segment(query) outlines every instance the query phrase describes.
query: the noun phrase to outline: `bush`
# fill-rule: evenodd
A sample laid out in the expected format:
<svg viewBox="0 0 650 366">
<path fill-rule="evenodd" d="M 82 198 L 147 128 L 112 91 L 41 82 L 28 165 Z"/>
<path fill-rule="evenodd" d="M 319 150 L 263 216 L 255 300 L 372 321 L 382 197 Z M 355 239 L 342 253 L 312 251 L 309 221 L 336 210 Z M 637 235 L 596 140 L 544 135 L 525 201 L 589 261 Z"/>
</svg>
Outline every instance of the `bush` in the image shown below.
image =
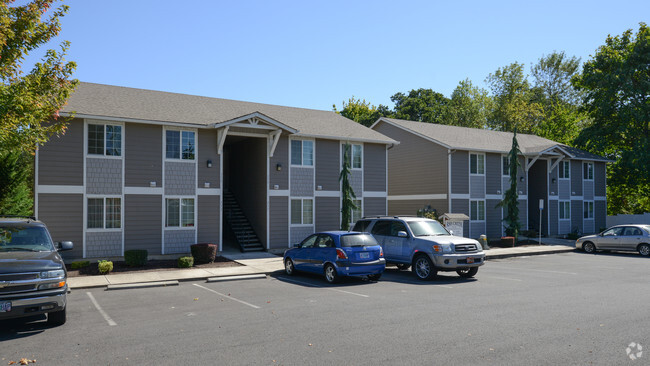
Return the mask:
<svg viewBox="0 0 650 366">
<path fill-rule="evenodd" d="M 193 266 L 194 264 L 194 258 L 190 256 L 185 256 L 187 257 L 180 257 L 178 260 L 178 267 L 181 268 L 189 268 Z"/>
<path fill-rule="evenodd" d="M 501 245 L 504 247 L 514 247 L 515 245 L 515 238 L 510 236 L 506 236 L 501 238 Z"/>
<path fill-rule="evenodd" d="M 573 240 L 577 240 L 580 236 L 580 234 L 576 232 L 573 232 L 566 235 L 567 239 Z"/>
<path fill-rule="evenodd" d="M 126 265 L 133 267 L 139 267 L 147 265 L 148 255 L 148 250 L 128 250 L 124 252 L 125 261 Z"/>
<path fill-rule="evenodd" d="M 74 270 L 84 268 L 90 266 L 90 262 L 88 261 L 75 261 L 70 264 L 70 268 Z"/>
<path fill-rule="evenodd" d="M 113 269 L 113 262 L 106 260 L 100 260 L 98 263 L 98 269 L 100 274 L 106 274 L 112 271 Z"/>
<path fill-rule="evenodd" d="M 192 255 L 194 259 L 197 263 L 211 263 L 215 261 L 216 256 L 218 248 L 216 244 L 204 243 L 199 244 L 195 244 L 190 246 Z"/>
</svg>

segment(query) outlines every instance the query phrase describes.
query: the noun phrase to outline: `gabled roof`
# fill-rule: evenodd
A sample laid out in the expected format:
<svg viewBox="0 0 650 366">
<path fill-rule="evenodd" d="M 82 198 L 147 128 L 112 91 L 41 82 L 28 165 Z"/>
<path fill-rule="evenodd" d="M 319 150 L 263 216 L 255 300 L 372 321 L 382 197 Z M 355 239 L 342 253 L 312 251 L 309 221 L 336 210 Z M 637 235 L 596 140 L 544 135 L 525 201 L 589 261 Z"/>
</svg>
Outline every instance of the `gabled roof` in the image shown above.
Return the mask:
<svg viewBox="0 0 650 366">
<path fill-rule="evenodd" d="M 276 125 L 299 136 L 329 138 L 334 139 L 393 144 L 397 142 L 375 131 L 365 127 L 334 112 L 247 102 L 174 93 L 82 82 L 69 99 L 63 113 L 74 111 L 77 117 L 120 119 L 135 122 L 186 125 L 190 127 L 217 127 L 240 118 L 258 113 L 277 123 Z"/>
<path fill-rule="evenodd" d="M 500 153 L 508 153 L 512 146 L 513 133 L 483 129 L 454 126 L 420 122 L 382 117 L 370 127 L 374 128 L 381 123 L 387 123 L 394 126 L 451 149 L 476 151 Z M 542 153 L 557 154 L 556 150 L 560 150 L 571 158 L 589 160 L 609 161 L 603 157 L 541 137 L 534 135 L 517 133 L 517 139 L 521 152 L 525 155 L 534 156 Z"/>
</svg>

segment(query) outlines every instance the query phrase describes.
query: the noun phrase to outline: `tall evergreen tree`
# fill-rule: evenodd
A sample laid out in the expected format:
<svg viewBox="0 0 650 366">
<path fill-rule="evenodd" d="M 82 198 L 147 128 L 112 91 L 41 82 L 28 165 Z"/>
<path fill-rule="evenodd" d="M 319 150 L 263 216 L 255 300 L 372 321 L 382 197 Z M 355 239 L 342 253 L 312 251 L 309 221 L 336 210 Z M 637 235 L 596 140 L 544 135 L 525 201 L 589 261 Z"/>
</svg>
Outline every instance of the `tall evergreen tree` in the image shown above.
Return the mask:
<svg viewBox="0 0 650 366">
<path fill-rule="evenodd" d="M 341 183 L 342 203 L 341 212 L 341 230 L 348 231 L 351 219 L 352 210 L 357 208 L 354 202 L 356 196 L 350 182 L 350 162 L 351 164 L 350 153 L 351 147 L 349 143 L 344 144 L 343 166 L 340 173 L 339 180 Z"/>
<path fill-rule="evenodd" d="M 518 159 L 519 154 L 521 154 L 516 136 L 517 131 L 515 127 L 511 149 L 508 155 L 509 162 L 508 167 L 509 167 L 510 187 L 505 193 L 504 198 L 496 207 L 505 207 L 507 214 L 503 220 L 505 224 L 506 235 L 515 237 L 515 241 L 516 243 L 521 227 L 519 220 L 518 197 L 517 182 L 518 168 L 521 166 Z"/>
</svg>

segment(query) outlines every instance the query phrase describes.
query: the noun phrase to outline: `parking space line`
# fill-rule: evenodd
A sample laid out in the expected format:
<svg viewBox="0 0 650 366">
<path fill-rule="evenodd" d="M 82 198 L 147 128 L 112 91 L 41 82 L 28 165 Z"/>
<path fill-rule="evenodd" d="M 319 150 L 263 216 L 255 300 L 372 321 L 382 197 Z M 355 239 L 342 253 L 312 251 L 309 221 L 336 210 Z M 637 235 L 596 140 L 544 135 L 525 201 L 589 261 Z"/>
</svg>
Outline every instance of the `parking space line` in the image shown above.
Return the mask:
<svg viewBox="0 0 650 366">
<path fill-rule="evenodd" d="M 99 312 L 109 324 L 109 326 L 116 326 L 117 324 L 116 322 L 111 319 L 98 303 L 94 297 L 91 292 L 86 292 L 91 301 Z"/>
<path fill-rule="evenodd" d="M 226 295 L 219 292 L 206 287 L 202 286 L 198 284 L 192 284 L 195 286 L 211 292 L 221 296 L 228 299 L 238 302 L 245 305 L 256 309 L 260 309 L 260 307 L 238 299 L 231 296 Z"/>
<path fill-rule="evenodd" d="M 369 296 L 367 295 L 357 293 L 338 289 L 331 288 L 305 282 L 287 278 L 285 277 L 278 277 L 278 280 L 283 281 L 291 282 L 295 283 L 312 287 L 320 288 L 333 291 L 349 294 L 362 297 L 369 298 Z"/>
<path fill-rule="evenodd" d="M 560 271 L 544 270 L 528 268 L 505 267 L 499 267 L 496 269 L 509 269 L 521 271 L 532 271 L 549 273 L 562 274 L 576 275 L 579 273 L 569 272 Z"/>
<path fill-rule="evenodd" d="M 510 278 L 502 277 L 487 275 L 481 275 L 481 278 L 490 278 L 504 280 L 508 280 L 520 282 L 522 282 L 524 281 L 520 279 Z"/>
</svg>

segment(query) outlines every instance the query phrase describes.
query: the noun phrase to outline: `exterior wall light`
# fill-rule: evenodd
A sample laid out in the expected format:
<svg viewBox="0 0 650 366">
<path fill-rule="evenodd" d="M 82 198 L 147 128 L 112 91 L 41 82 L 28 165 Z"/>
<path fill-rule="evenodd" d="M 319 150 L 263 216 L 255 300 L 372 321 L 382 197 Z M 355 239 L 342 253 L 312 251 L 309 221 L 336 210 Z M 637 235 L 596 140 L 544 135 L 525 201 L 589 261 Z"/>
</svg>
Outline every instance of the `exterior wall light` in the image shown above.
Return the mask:
<svg viewBox="0 0 650 366">
<path fill-rule="evenodd" d="M 520 182 L 524 182 L 524 177 L 522 177 L 524 176 L 520 177 Z"/>
<path fill-rule="evenodd" d="M 556 183 L 556 178 L 552 178 L 551 181 L 553 184 Z"/>
<path fill-rule="evenodd" d="M 212 160 L 207 160 L 207 167 L 210 168 L 212 167 Z"/>
<path fill-rule="evenodd" d="M 276 169 L 277 171 L 281 171 L 282 169 L 282 165 L 281 163 L 277 163 L 276 165 Z"/>
</svg>

